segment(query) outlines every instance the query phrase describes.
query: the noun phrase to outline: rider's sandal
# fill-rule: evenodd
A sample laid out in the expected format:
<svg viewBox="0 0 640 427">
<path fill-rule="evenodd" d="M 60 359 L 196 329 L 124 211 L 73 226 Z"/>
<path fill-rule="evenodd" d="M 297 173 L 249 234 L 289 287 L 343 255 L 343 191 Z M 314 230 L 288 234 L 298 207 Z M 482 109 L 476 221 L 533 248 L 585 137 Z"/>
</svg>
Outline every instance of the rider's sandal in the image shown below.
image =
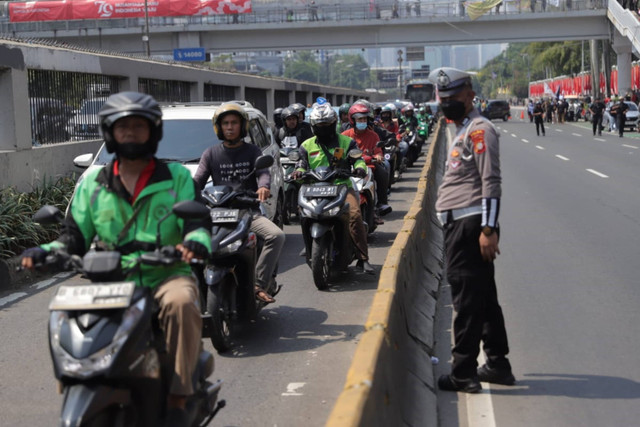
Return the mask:
<svg viewBox="0 0 640 427">
<path fill-rule="evenodd" d="M 255 295 L 256 299 L 260 301 L 266 303 L 264 304 L 274 303 L 276 300 L 269 295 L 265 290 L 257 286 L 255 288 Z"/>
</svg>

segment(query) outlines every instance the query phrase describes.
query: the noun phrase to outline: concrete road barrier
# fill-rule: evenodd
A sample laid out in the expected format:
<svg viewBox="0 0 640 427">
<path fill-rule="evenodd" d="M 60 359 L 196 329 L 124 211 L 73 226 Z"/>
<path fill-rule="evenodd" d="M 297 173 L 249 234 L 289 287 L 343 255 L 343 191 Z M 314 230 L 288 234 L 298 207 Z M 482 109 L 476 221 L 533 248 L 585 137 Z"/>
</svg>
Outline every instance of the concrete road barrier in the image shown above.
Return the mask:
<svg viewBox="0 0 640 427">
<path fill-rule="evenodd" d="M 437 177 L 442 175 L 444 165 L 442 161 L 446 148 L 445 123 L 441 121 L 433 134 L 413 205 L 405 216 L 403 226 L 389 251 L 380 275 L 379 283 L 365 327 L 346 378 L 345 386 L 334 407 L 326 425 L 332 427 L 409 425 L 414 426 L 437 426 L 435 386 L 432 361 L 436 297 L 442 274 L 443 237 L 434 209 L 437 187 Z"/>
</svg>

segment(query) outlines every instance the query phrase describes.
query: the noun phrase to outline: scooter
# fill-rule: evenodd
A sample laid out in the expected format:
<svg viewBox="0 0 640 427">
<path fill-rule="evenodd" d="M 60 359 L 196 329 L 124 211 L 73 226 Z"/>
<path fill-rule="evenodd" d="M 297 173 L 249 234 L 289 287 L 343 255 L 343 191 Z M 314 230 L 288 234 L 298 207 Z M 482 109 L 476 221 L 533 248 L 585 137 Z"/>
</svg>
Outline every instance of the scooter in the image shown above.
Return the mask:
<svg viewBox="0 0 640 427">
<path fill-rule="evenodd" d="M 383 148 L 384 156 L 385 160 L 388 161 L 390 166 L 389 171 L 389 188 L 391 188 L 392 184 L 398 181 L 401 177 L 403 170 L 401 163 L 398 157 L 398 150 L 397 143 L 395 138 L 389 138 L 384 144 Z"/>
<path fill-rule="evenodd" d="M 298 201 L 301 216 L 300 220 L 306 255 L 307 262 L 311 267 L 314 283 L 318 290 L 327 290 L 332 273 L 344 271 L 355 258 L 356 254 L 349 229 L 349 206 L 345 203 L 348 190 L 347 185 L 342 184 L 338 185 L 334 184 L 334 179 L 351 177 L 351 170 L 322 166 L 313 170 L 305 172 L 300 179 L 304 183 L 300 189 Z M 358 150 L 351 150 L 349 157 L 354 160 L 362 156 L 362 152 Z"/>
<path fill-rule="evenodd" d="M 406 163 L 410 168 L 413 164 L 419 157 L 421 148 L 417 137 L 417 133 L 413 131 L 408 131 L 402 139 L 408 144 L 409 148 L 406 157 Z"/>
<path fill-rule="evenodd" d="M 256 263 L 261 244 L 254 233 L 250 231 L 254 210 L 260 209 L 261 204 L 254 192 L 245 189 L 240 185 L 223 185 L 206 187 L 202 193 L 202 199 L 210 210 L 210 215 L 212 222 L 211 239 L 212 253 L 203 271 L 196 271 L 197 276 L 203 276 L 200 294 L 203 299 L 201 307 L 206 310 L 203 314 L 203 336 L 210 338 L 213 345 L 220 354 L 232 348 L 234 337 L 239 321 L 254 319 L 266 303 L 256 299 L 254 290 Z M 255 160 L 254 170 L 240 181 L 245 182 L 254 175 L 256 170 L 268 168 L 273 164 L 273 158 L 269 156 L 261 156 Z M 273 277 L 265 290 L 271 296 L 276 296 L 281 289 Z"/>
<path fill-rule="evenodd" d="M 292 181 L 285 181 L 283 186 L 284 192 L 284 207 L 283 216 L 284 224 L 290 224 L 292 215 L 297 215 L 297 204 L 299 188 L 299 183 L 294 180 Z M 300 157 L 299 152 L 297 147 L 280 148 L 280 162 L 282 166 L 283 174 L 285 178 L 290 176 L 295 170 L 295 166 Z"/>
<path fill-rule="evenodd" d="M 60 284 L 50 304 L 49 341 L 55 376 L 64 395 L 60 420 L 60 426 L 158 426 L 164 423 L 166 403 L 174 373 L 172 356 L 167 353 L 164 335 L 158 322 L 158 307 L 149 288 L 135 286 L 135 282 L 124 280 L 127 275 L 143 264 L 161 266 L 181 262 L 181 255 L 173 246 L 167 246 L 142 254 L 130 271 L 122 271 L 120 252 L 91 250 L 82 258 L 56 249 L 47 256 L 46 265 L 58 265 L 85 275 L 92 283 L 78 285 Z M 190 427 L 206 426 L 226 403 L 217 399 L 223 381 L 211 383 L 207 379 L 214 371 L 213 355 L 202 350 L 193 377 L 194 394 L 188 398 L 186 409 L 191 420 Z M 182 219 L 196 219 L 208 215 L 208 209 L 196 201 L 186 201 L 175 204 L 172 211 L 161 219 L 160 223 L 174 213 Z M 33 220 L 43 224 L 60 223 L 63 215 L 56 207 L 45 206 L 36 213 Z"/>
</svg>

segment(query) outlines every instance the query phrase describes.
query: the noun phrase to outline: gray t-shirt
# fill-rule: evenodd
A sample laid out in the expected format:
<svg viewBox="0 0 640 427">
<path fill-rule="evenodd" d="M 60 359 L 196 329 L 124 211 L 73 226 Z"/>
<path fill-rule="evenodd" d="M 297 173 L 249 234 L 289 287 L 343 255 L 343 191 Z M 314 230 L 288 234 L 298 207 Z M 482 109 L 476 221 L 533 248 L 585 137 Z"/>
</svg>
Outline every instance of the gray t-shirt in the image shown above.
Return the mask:
<svg viewBox="0 0 640 427">
<path fill-rule="evenodd" d="M 256 158 L 262 155 L 262 151 L 255 145 L 244 143 L 239 148 L 227 148 L 222 143 L 217 145 L 210 147 L 204 152 L 201 158 L 196 172 L 193 178 L 199 190 L 202 190 L 210 177 L 215 185 L 220 185 L 226 183 L 239 183 L 241 179 L 253 170 Z M 256 172 L 256 180 L 250 180 L 248 189 L 254 191 L 261 187 L 270 188 L 270 174 L 269 169 L 261 169 Z"/>
</svg>

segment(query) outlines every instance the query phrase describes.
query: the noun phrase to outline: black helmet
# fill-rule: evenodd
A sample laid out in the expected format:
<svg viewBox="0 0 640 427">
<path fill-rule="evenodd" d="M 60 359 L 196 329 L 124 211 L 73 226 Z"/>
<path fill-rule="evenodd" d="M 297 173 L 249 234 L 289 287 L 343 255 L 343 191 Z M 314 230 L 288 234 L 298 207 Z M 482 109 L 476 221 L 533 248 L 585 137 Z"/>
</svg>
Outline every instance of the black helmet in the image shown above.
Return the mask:
<svg viewBox="0 0 640 427">
<path fill-rule="evenodd" d="M 278 128 L 283 126 L 283 121 L 282 123 L 281 115 L 283 108 L 276 108 L 273 113 L 273 117 L 274 123 Z"/>
<path fill-rule="evenodd" d="M 351 106 L 351 104 L 347 103 L 343 103 L 339 108 L 339 114 L 344 114 L 348 115 L 349 110 Z"/>
<path fill-rule="evenodd" d="M 228 114 L 235 114 L 239 116 L 241 120 L 241 126 L 240 139 L 244 139 L 248 135 L 249 124 L 248 115 L 242 106 L 234 102 L 222 103 L 216 110 L 212 119 L 214 130 L 220 141 L 224 141 L 224 135 L 220 123 L 221 119 Z"/>
<path fill-rule="evenodd" d="M 296 114 L 300 114 L 302 112 L 306 112 L 306 108 L 303 104 L 299 103 L 293 103 L 295 104 L 291 104 L 288 108 L 294 110 L 292 111 Z"/>
<path fill-rule="evenodd" d="M 136 92 L 122 92 L 111 95 L 103 105 L 98 113 L 100 121 L 100 131 L 105 141 L 106 148 L 109 153 L 115 153 L 118 145 L 113 136 L 113 125 L 119 119 L 129 116 L 139 116 L 147 119 L 150 123 L 150 137 L 146 143 L 148 154 L 156 154 L 158 143 L 162 137 L 162 112 L 159 105 L 155 99 L 149 95 Z"/>
<path fill-rule="evenodd" d="M 286 121 L 286 119 L 293 116 L 294 117 L 299 118 L 298 113 L 293 110 L 292 108 L 288 107 L 284 109 L 283 108 L 281 115 L 281 119 L 284 121 Z"/>
</svg>

